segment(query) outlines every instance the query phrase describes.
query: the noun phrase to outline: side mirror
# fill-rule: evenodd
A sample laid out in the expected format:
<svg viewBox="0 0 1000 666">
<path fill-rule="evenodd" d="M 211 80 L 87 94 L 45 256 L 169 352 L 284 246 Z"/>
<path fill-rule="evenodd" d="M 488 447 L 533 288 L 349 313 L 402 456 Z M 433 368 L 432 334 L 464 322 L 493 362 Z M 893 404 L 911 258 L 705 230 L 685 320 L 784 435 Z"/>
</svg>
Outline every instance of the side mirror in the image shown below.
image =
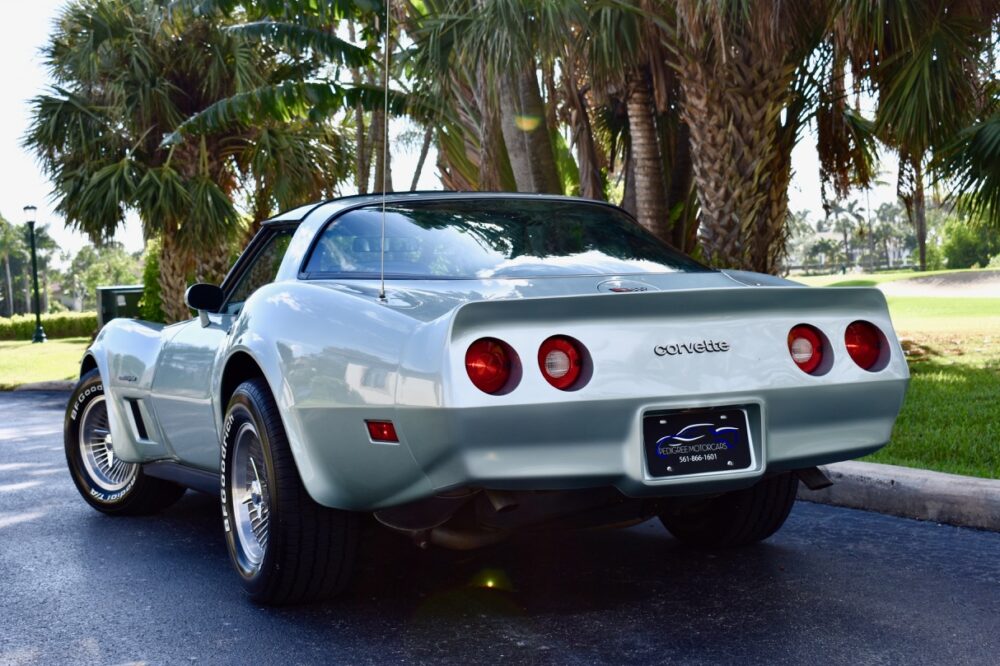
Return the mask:
<svg viewBox="0 0 1000 666">
<path fill-rule="evenodd" d="M 219 286 L 205 283 L 200 283 L 192 285 L 188 288 L 185 294 L 185 302 L 188 307 L 198 311 L 203 326 L 207 326 L 207 318 L 204 313 L 216 313 L 221 309 L 224 299 L 224 292 Z"/>
</svg>

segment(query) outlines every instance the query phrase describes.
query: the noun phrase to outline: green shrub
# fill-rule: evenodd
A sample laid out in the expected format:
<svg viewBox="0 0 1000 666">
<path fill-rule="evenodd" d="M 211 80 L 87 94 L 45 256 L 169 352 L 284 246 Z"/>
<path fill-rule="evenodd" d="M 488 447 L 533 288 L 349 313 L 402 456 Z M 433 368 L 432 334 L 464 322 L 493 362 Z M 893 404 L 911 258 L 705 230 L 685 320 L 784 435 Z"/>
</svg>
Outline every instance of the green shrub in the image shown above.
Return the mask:
<svg viewBox="0 0 1000 666">
<path fill-rule="evenodd" d="M 152 240 L 147 245 L 144 258 L 145 262 L 142 276 L 144 289 L 142 298 L 139 303 L 140 311 L 140 316 L 143 320 L 155 322 L 164 322 L 165 318 L 162 308 L 162 302 L 159 281 L 160 267 L 159 263 L 160 245 L 159 240 Z"/>
<path fill-rule="evenodd" d="M 960 268 L 983 267 L 989 264 L 991 256 L 1000 251 L 1000 234 L 987 228 L 978 228 L 962 220 L 952 219 L 945 225 L 945 238 L 942 248 L 949 269 Z"/>
<path fill-rule="evenodd" d="M 55 314 L 43 314 L 41 318 L 43 328 L 47 337 L 52 338 L 88 337 L 97 332 L 97 315 L 93 312 L 78 313 L 68 312 Z M 0 340 L 31 340 L 35 329 L 35 315 L 16 315 L 11 318 L 0 317 Z"/>
</svg>

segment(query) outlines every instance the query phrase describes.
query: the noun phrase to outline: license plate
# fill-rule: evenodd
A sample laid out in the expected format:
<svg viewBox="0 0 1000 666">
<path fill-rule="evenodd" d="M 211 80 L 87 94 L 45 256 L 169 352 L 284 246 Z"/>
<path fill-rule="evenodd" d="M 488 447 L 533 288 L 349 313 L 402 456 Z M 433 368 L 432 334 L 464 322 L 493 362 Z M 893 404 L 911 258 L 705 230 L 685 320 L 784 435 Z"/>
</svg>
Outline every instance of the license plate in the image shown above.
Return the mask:
<svg viewBox="0 0 1000 666">
<path fill-rule="evenodd" d="M 748 423 L 745 411 L 739 408 L 721 408 L 717 409 L 668 412 L 644 416 L 643 435 L 647 463 L 650 474 L 657 477 L 670 477 L 712 472 L 735 471 L 749 468 L 752 464 Z"/>
</svg>

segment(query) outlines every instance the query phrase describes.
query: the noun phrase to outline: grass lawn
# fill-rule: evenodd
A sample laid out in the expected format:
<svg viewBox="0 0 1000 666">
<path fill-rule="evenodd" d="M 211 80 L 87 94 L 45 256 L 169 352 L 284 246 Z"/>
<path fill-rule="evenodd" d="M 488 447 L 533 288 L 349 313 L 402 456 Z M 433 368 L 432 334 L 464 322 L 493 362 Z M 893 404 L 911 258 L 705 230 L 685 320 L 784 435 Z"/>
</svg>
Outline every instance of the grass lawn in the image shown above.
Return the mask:
<svg viewBox="0 0 1000 666">
<path fill-rule="evenodd" d="M 29 341 L 0 341 L 0 390 L 9 390 L 20 384 L 43 381 L 73 379 L 78 376 L 80 360 L 89 343 L 88 337 L 49 340 L 41 344 L 34 344 Z"/>
<path fill-rule="evenodd" d="M 908 353 L 912 380 L 890 445 L 865 460 L 983 477 L 1000 478 L 1000 298 L 944 298 L 892 297 L 888 299 L 894 325 Z"/>
<path fill-rule="evenodd" d="M 877 284 L 905 279 L 938 275 L 974 272 L 981 269 L 961 269 L 926 271 L 922 272 L 909 270 L 903 270 L 856 274 L 856 273 L 809 276 L 789 276 L 791 280 L 812 286 L 839 286 L 843 287 L 856 286 L 873 286 Z"/>
</svg>

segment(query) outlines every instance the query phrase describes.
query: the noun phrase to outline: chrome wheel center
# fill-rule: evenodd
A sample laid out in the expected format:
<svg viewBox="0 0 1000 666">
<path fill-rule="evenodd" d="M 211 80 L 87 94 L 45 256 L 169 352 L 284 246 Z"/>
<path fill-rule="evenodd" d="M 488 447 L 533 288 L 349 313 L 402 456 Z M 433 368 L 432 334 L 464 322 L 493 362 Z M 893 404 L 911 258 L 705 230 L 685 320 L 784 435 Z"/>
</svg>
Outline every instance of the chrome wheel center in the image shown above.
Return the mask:
<svg viewBox="0 0 1000 666">
<path fill-rule="evenodd" d="M 132 463 L 128 463 L 115 456 L 108 418 L 106 399 L 103 395 L 95 398 L 88 403 L 81 417 L 79 433 L 79 444 L 82 462 L 89 477 L 100 489 L 109 492 L 114 492 L 125 489 L 137 476 L 139 465 Z"/>
<path fill-rule="evenodd" d="M 234 440 L 232 461 L 233 469 L 227 490 L 232 498 L 236 535 L 240 552 L 239 558 L 242 568 L 251 572 L 258 568 L 263 559 L 269 537 L 269 493 L 264 470 L 264 461 L 262 444 L 253 423 L 246 422 L 240 427 Z"/>
</svg>

